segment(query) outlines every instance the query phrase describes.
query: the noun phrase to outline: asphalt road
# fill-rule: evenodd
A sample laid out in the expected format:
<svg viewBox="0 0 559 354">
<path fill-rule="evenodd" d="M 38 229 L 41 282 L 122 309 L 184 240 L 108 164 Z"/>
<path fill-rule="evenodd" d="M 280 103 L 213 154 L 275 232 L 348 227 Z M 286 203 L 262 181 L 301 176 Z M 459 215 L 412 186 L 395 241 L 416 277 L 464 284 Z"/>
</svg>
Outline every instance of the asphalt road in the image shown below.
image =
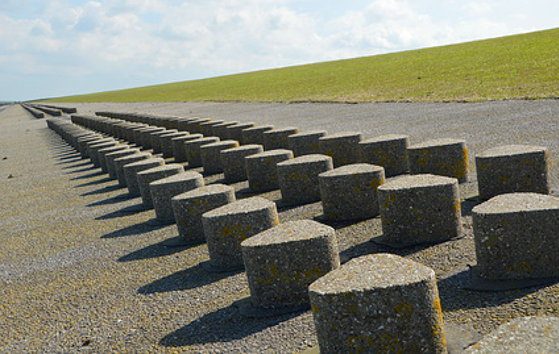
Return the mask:
<svg viewBox="0 0 559 354">
<path fill-rule="evenodd" d="M 0 276 L 0 352 L 108 352 L 184 351 L 189 352 L 296 352 L 317 344 L 310 312 L 265 319 L 246 319 L 238 314 L 235 303 L 249 295 L 244 274 L 208 274 L 200 264 L 208 260 L 206 245 L 187 248 L 167 248 L 162 243 L 177 236 L 176 226 L 159 227 L 152 225 L 153 210 L 137 212 L 139 198 L 126 199 L 126 192 L 67 147 L 56 134 L 46 128 L 45 120 L 36 119 L 19 107 L 13 106 L 0 112 Z M 548 146 L 554 157 L 558 156 L 559 100 L 495 102 L 472 104 L 245 104 L 237 103 L 95 104 L 76 105 L 81 113 L 105 110 L 198 116 L 298 127 L 302 130 L 324 129 L 330 132 L 360 131 L 367 137 L 388 133 L 407 133 L 413 142 L 442 137 L 465 138 L 473 154 L 501 144 L 534 144 Z M 432 267 L 436 271 L 446 323 L 469 326 L 482 335 L 513 318 L 528 315 L 559 315 L 559 285 L 498 293 L 481 293 L 464 290 L 468 264 L 475 263 L 470 211 L 476 194 L 475 172 L 472 181 L 462 185 L 464 238 L 435 246 L 396 251 L 376 245 L 369 240 L 382 234 L 378 218 L 350 224 L 334 224 L 343 260 L 374 252 L 394 252 Z M 295 208 L 279 208 L 281 221 L 311 218 L 322 220 L 320 202 Z M 236 183 L 237 198 L 247 197 L 246 183 Z M 276 191 L 261 196 L 278 202 L 282 196 Z M 553 184 L 557 188 L 558 176 L 555 167 L 552 174 Z M 216 182 L 221 176 L 209 176 L 205 183 Z"/>
</svg>

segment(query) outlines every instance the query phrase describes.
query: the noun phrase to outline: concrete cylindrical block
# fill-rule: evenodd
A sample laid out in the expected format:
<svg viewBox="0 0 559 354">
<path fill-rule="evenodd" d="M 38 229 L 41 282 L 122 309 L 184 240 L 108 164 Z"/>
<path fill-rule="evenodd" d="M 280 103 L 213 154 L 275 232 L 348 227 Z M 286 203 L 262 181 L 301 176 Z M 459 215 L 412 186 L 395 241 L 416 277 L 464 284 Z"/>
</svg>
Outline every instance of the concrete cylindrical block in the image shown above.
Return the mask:
<svg viewBox="0 0 559 354">
<path fill-rule="evenodd" d="M 200 133 L 204 135 L 205 136 L 214 136 L 213 129 L 214 125 L 219 125 L 226 122 L 223 120 L 215 120 L 213 119 L 208 121 L 201 123 L 199 128 Z"/>
<path fill-rule="evenodd" d="M 83 137 L 78 139 L 78 148 L 77 148 L 82 158 L 88 158 L 87 148 L 88 144 L 99 140 L 104 139 L 104 137 L 99 134 L 95 134 L 97 135 Z"/>
<path fill-rule="evenodd" d="M 200 167 L 202 166 L 201 151 L 201 146 L 213 143 L 220 141 L 219 137 L 205 137 L 197 139 L 183 142 L 186 157 L 189 164 L 189 168 Z"/>
<path fill-rule="evenodd" d="M 85 157 L 87 158 L 91 158 L 92 154 L 90 148 L 97 145 L 109 142 L 110 143 L 115 142 L 115 138 L 107 138 L 106 137 L 102 138 L 88 141 L 85 144 L 84 150 L 85 152 Z"/>
<path fill-rule="evenodd" d="M 320 154 L 319 143 L 319 139 L 327 134 L 325 130 L 317 130 L 313 131 L 303 132 L 291 135 L 288 138 L 288 143 L 289 149 L 293 151 L 295 157 L 304 155 L 315 154 Z"/>
<path fill-rule="evenodd" d="M 221 269 L 238 269 L 244 266 L 242 258 L 241 242 L 250 237 L 279 224 L 279 218 L 275 203 L 266 199 L 258 197 L 251 197 L 231 203 L 210 211 L 203 214 L 202 218 L 203 222 L 204 233 L 206 237 L 210 259 L 210 264 Z"/>
<path fill-rule="evenodd" d="M 184 146 L 185 142 L 194 140 L 204 137 L 200 134 L 190 134 L 179 137 L 172 138 L 173 154 L 175 162 L 187 162 L 187 158 L 186 153 Z"/>
<path fill-rule="evenodd" d="M 161 130 L 163 131 L 159 131 L 151 133 L 151 144 L 153 151 L 153 152 L 157 154 L 162 153 L 162 139 L 161 137 L 170 133 L 175 133 L 178 131 L 168 130 Z"/>
<path fill-rule="evenodd" d="M 319 154 L 311 154 L 284 161 L 277 164 L 278 181 L 282 196 L 282 202 L 288 205 L 297 205 L 320 201 L 319 174 L 333 169 L 333 165 L 332 158 L 328 156 Z"/>
<path fill-rule="evenodd" d="M 242 143 L 242 131 L 246 129 L 254 127 L 255 124 L 252 122 L 243 122 L 245 123 L 240 123 L 226 127 L 225 131 L 226 139 L 234 140 L 238 141 Z"/>
<path fill-rule="evenodd" d="M 117 174 L 114 160 L 121 157 L 123 157 L 140 153 L 140 150 L 136 148 L 128 148 L 130 149 L 126 149 L 113 152 L 109 153 L 105 155 L 105 159 L 107 164 L 107 171 L 109 175 L 112 179 L 116 179 L 117 178 Z"/>
<path fill-rule="evenodd" d="M 361 141 L 358 145 L 361 162 L 368 163 L 384 167 L 386 177 L 390 177 L 407 173 L 409 169 L 408 164 L 408 154 L 407 150 L 409 143 L 409 136 L 403 135 L 390 134 L 368 139 Z"/>
<path fill-rule="evenodd" d="M 531 316 L 525 317 L 517 318 L 505 324 L 501 325 L 495 330 L 485 336 L 478 342 L 466 348 L 464 352 L 466 354 L 519 353 L 557 353 L 559 348 L 559 318 L 550 316 Z"/>
<path fill-rule="evenodd" d="M 97 154 L 98 156 L 99 164 L 101 168 L 102 171 L 106 173 L 108 172 L 108 168 L 107 164 L 106 155 L 113 152 L 129 149 L 129 146 L 124 144 L 118 144 L 113 146 L 112 146 L 98 150 Z"/>
<path fill-rule="evenodd" d="M 203 169 L 205 174 L 215 174 L 223 172 L 223 169 L 221 159 L 221 151 L 231 148 L 239 147 L 239 142 L 232 140 L 224 140 L 204 145 L 200 147 L 200 154 L 202 162 Z"/>
<path fill-rule="evenodd" d="M 116 140 L 112 140 L 112 141 L 105 142 L 93 145 L 90 145 L 88 151 L 89 149 L 90 158 L 92 162 L 95 167 L 100 167 L 100 163 L 99 158 L 98 151 L 105 148 L 115 146 L 119 144 L 120 143 Z"/>
<path fill-rule="evenodd" d="M 228 127 L 235 125 L 240 123 L 237 121 L 228 121 L 212 126 L 212 136 L 215 136 L 225 140 L 227 139 L 227 131 Z"/>
<path fill-rule="evenodd" d="M 242 242 L 242 254 L 251 294 L 251 301 L 254 306 L 266 308 L 276 308 L 308 305 L 308 286 L 319 278 L 340 266 L 339 253 L 334 229 L 330 227 L 311 220 L 300 220 L 284 223 L 262 232 Z"/>
<path fill-rule="evenodd" d="M 431 174 L 456 178 L 461 183 L 468 182 L 469 154 L 464 140 L 452 139 L 436 139 L 413 145 L 408 147 L 409 169 L 411 174 Z"/>
<path fill-rule="evenodd" d="M 546 195 L 531 193 L 512 193 L 497 196 L 473 208 L 473 223 L 477 262 L 476 270 L 481 278 L 492 280 L 527 279 L 559 277 L 559 269 L 556 263 L 559 250 L 559 198 Z"/>
<path fill-rule="evenodd" d="M 173 132 L 175 133 L 171 133 L 165 134 L 160 136 L 161 142 L 161 150 L 164 158 L 174 157 L 173 144 L 173 139 L 175 138 L 187 136 L 190 134 L 186 132 Z"/>
<path fill-rule="evenodd" d="M 252 145 L 244 145 L 237 147 L 228 149 L 221 151 L 221 161 L 223 169 L 225 181 L 229 183 L 234 183 L 248 179 L 246 169 L 245 157 L 263 152 L 263 147 L 260 145 L 250 144 Z"/>
<path fill-rule="evenodd" d="M 153 204 L 151 196 L 150 183 L 173 175 L 181 173 L 185 171 L 182 165 L 178 164 L 168 164 L 166 165 L 159 166 L 142 171 L 137 174 L 138 184 L 142 200 L 142 204 L 147 208 L 153 208 Z"/>
<path fill-rule="evenodd" d="M 205 186 L 177 195 L 172 198 L 172 205 L 179 234 L 186 243 L 192 243 L 205 242 L 205 239 L 202 220 L 202 215 L 209 211 L 233 202 L 236 200 L 234 188 L 223 184 L 214 184 Z"/>
<path fill-rule="evenodd" d="M 336 221 L 357 220 L 375 217 L 379 214 L 378 195 L 377 190 L 380 185 L 384 184 L 385 180 L 384 171 L 382 167 L 369 164 L 350 164 L 319 174 L 319 181 L 320 192 L 324 215 L 329 220 Z"/>
<path fill-rule="evenodd" d="M 299 132 L 298 128 L 294 127 L 286 127 L 282 128 L 277 128 L 263 132 L 263 136 L 264 142 L 263 147 L 264 145 L 265 150 L 284 149 L 289 149 L 288 137 Z"/>
<path fill-rule="evenodd" d="M 249 128 L 243 130 L 241 134 L 242 138 L 241 140 L 242 144 L 254 144 L 263 145 L 264 141 L 264 137 L 263 134 L 268 131 L 274 129 L 274 125 L 264 125 L 260 126 L 257 126 Z"/>
<path fill-rule="evenodd" d="M 319 139 L 319 145 L 320 153 L 332 157 L 334 166 L 337 167 L 349 164 L 358 163 L 360 159 L 359 152 L 359 145 L 358 145 L 362 138 L 362 134 L 358 132 L 343 132 L 324 136 Z"/>
<path fill-rule="evenodd" d="M 311 284 L 309 290 L 311 306 L 321 353 L 447 353 L 443 316 L 437 286 L 435 272 L 430 268 L 410 260 L 392 254 L 377 254 L 360 257 L 350 261 Z"/>
<path fill-rule="evenodd" d="M 143 131 L 142 132 L 140 136 L 140 143 L 143 147 L 143 148 L 147 150 L 152 149 L 152 134 L 166 131 L 166 129 L 161 127 L 153 127 L 147 129 Z"/>
<path fill-rule="evenodd" d="M 281 162 L 286 160 L 293 159 L 293 153 L 289 150 L 279 149 L 277 150 L 272 150 L 259 153 L 245 157 L 245 166 L 250 189 L 254 192 L 264 192 L 274 190 L 279 188 L 279 185 L 276 165 Z"/>
<path fill-rule="evenodd" d="M 128 164 L 123 166 L 124 176 L 125 174 L 126 184 L 130 195 L 135 197 L 140 196 L 140 188 L 138 182 L 137 173 L 146 170 L 156 167 L 163 166 L 165 163 L 164 159 L 155 157 L 147 159 Z"/>
<path fill-rule="evenodd" d="M 156 215 L 158 221 L 162 223 L 171 223 L 175 222 L 174 214 L 171 201 L 173 197 L 182 193 L 204 186 L 204 180 L 202 175 L 196 172 L 189 171 L 182 173 L 173 175 L 150 183 L 149 187 L 150 189 L 153 205 Z"/>
<path fill-rule="evenodd" d="M 400 177 L 386 183 L 378 188 L 378 193 L 383 233 L 383 237 L 387 243 L 397 246 L 406 246 L 427 243 L 433 243 L 445 241 L 461 236 L 462 232 L 460 199 L 457 179 L 432 175 L 413 175 Z"/>
<path fill-rule="evenodd" d="M 127 185 L 126 179 L 123 168 L 125 165 L 153 157 L 150 153 L 141 152 L 121 157 L 114 159 L 114 164 L 117 178 L 119 182 L 119 186 L 126 187 Z"/>
<path fill-rule="evenodd" d="M 476 165 L 479 193 L 480 199 L 487 200 L 497 195 L 518 192 L 529 192 L 545 194 L 549 194 L 550 190 L 549 169 L 549 156 L 548 149 L 544 147 L 520 145 L 508 145 L 487 150 L 476 156 Z"/>
</svg>

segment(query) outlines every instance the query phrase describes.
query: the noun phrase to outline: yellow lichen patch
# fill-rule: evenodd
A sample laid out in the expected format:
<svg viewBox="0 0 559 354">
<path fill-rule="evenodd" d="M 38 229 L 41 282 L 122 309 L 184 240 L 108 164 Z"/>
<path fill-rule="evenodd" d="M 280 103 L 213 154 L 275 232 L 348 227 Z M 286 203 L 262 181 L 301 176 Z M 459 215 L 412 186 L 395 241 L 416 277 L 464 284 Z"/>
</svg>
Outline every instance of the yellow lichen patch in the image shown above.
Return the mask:
<svg viewBox="0 0 559 354">
<path fill-rule="evenodd" d="M 221 231 L 222 236 L 227 237 L 234 237 L 240 240 L 246 239 L 251 229 L 251 225 L 238 224 L 234 224 L 232 225 L 228 225 L 223 227 Z"/>
<path fill-rule="evenodd" d="M 433 338 L 440 338 L 441 344 L 445 348 L 447 344 L 445 333 L 443 329 L 443 325 L 444 321 L 441 303 L 440 298 L 436 295 L 433 302 L 433 308 L 436 314 L 436 321 L 432 328 Z"/>
<path fill-rule="evenodd" d="M 395 305 L 393 309 L 398 315 L 406 317 L 410 317 L 412 316 L 414 312 L 414 308 L 412 304 L 408 303 L 401 303 L 396 305 Z"/>
<path fill-rule="evenodd" d="M 385 208 L 389 208 L 391 205 L 395 203 L 396 199 L 396 196 L 397 195 L 388 193 L 387 195 L 386 193 L 386 197 L 384 201 L 384 206 Z"/>
<path fill-rule="evenodd" d="M 320 311 L 320 307 L 314 304 L 311 304 L 311 312 L 314 314 L 318 314 Z"/>
<path fill-rule="evenodd" d="M 527 274 L 531 274 L 534 270 L 532 265 L 527 261 L 520 261 L 510 265 L 506 266 L 507 271 L 515 273 Z"/>
<path fill-rule="evenodd" d="M 461 214 L 461 201 L 459 199 L 455 199 L 453 206 L 454 210 L 457 214 Z"/>
</svg>

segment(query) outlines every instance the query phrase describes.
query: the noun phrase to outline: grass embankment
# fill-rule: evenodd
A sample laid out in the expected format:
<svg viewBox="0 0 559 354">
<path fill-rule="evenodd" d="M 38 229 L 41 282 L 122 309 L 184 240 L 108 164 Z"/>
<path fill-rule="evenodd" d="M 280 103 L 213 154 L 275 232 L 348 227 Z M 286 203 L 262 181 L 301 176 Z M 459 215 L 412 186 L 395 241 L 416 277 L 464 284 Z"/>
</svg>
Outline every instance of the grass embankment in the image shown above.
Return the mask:
<svg viewBox="0 0 559 354">
<path fill-rule="evenodd" d="M 153 101 L 324 101 L 355 102 L 386 101 L 474 101 L 525 98 L 559 98 L 559 28 L 544 31 L 452 45 L 396 53 L 268 70 L 197 80 L 85 95 L 58 98 L 53 101 L 66 102 L 130 102 Z"/>
</svg>

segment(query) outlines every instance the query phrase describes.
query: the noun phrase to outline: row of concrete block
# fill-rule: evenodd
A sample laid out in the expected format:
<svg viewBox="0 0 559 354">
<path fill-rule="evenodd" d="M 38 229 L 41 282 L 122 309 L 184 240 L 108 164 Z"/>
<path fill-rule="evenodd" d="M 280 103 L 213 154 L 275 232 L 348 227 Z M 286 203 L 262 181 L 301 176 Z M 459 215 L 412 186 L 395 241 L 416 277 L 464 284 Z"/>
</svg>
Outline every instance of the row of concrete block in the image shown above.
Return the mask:
<svg viewBox="0 0 559 354">
<path fill-rule="evenodd" d="M 441 352 L 445 350 L 443 321 L 433 271 L 421 265 L 395 256 L 385 255 L 369 256 L 354 260 L 340 268 L 334 229 L 311 221 L 292 222 L 279 225 L 275 204 L 259 197 L 236 201 L 231 187 L 222 184 L 198 188 L 173 198 L 174 207 L 182 210 L 184 219 L 196 220 L 196 228 L 205 230 L 212 267 L 219 271 L 244 266 L 249 280 L 252 304 L 257 307 L 278 309 L 303 306 L 309 302 L 308 288 L 321 349 L 325 352 L 336 352 L 363 348 L 374 349 L 386 348 L 396 338 L 387 336 L 397 334 L 399 349 L 406 351 L 426 351 Z M 553 197 L 529 194 L 507 195 L 478 206 L 474 218 L 475 225 L 483 225 L 483 219 L 496 213 L 495 206 L 532 205 L 539 199 L 539 206 L 547 208 L 557 200 Z M 426 187 L 434 187 L 436 178 L 453 191 L 457 190 L 457 181 L 449 178 L 443 181 L 437 176 L 412 176 Z M 523 225 L 531 230 L 543 220 L 534 220 L 530 225 L 511 224 L 504 232 L 508 235 Z M 371 312 L 384 314 L 371 323 L 361 323 Z M 491 235 L 482 235 L 480 239 L 493 237 L 489 251 L 493 253 L 500 243 Z M 517 258 L 512 267 L 524 271 L 536 265 L 519 260 L 526 267 L 519 267 Z M 397 198 L 387 193 L 384 203 L 397 204 Z M 108 142 L 97 143 L 89 146 L 89 151 L 95 151 Z M 503 253 L 511 252 L 507 240 L 502 240 Z M 157 166 L 153 172 L 139 172 L 137 178 L 141 180 L 140 175 L 163 172 Z M 399 180 L 404 191 L 409 189 L 409 181 Z M 385 282 L 389 282 L 393 292 L 385 293 Z M 456 198 L 452 198 L 450 203 L 456 212 Z M 511 264 L 502 264 L 502 269 L 509 269 Z M 410 269 L 402 276 L 402 268 Z M 339 323 L 348 324 L 340 330 Z M 371 330 L 385 327 L 385 331 Z M 414 199 L 408 194 L 404 199 Z M 489 222 L 503 221 L 495 218 Z M 553 241 L 547 246 L 553 246 L 557 249 Z"/>
<path fill-rule="evenodd" d="M 36 118 L 44 118 L 44 113 L 33 107 L 27 104 L 20 104 L 22 108 L 23 108 Z"/>
</svg>

